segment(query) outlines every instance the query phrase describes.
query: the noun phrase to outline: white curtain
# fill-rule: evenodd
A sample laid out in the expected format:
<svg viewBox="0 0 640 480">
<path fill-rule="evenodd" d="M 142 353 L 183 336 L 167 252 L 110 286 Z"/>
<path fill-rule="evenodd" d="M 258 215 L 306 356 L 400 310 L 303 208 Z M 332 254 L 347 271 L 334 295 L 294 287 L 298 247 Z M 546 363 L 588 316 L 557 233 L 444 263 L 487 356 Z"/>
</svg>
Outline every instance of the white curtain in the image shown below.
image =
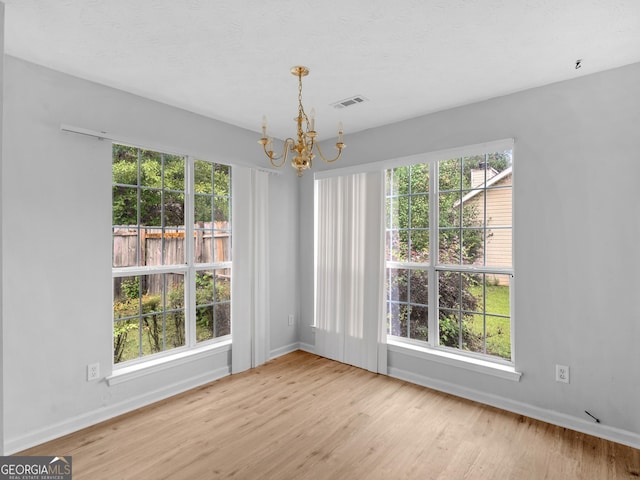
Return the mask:
<svg viewBox="0 0 640 480">
<path fill-rule="evenodd" d="M 252 214 L 251 219 L 253 234 L 251 235 L 252 245 L 253 283 L 252 287 L 253 295 L 253 343 L 252 368 L 265 363 L 269 358 L 270 352 L 269 337 L 269 317 L 270 307 L 269 300 L 270 296 L 268 275 L 269 271 L 269 172 L 252 170 Z"/>
<path fill-rule="evenodd" d="M 315 301 L 316 353 L 329 358 L 380 373 L 386 373 L 386 332 L 383 311 L 383 172 L 371 172 L 316 179 L 316 296 Z"/>
<path fill-rule="evenodd" d="M 269 228 L 268 202 L 269 190 L 269 173 L 242 167 L 234 167 L 232 176 L 233 184 L 233 204 L 232 233 L 233 251 L 232 289 L 232 373 L 238 373 L 266 362 L 269 356 L 269 294 L 268 281 L 269 261 L 268 250 Z"/>
</svg>

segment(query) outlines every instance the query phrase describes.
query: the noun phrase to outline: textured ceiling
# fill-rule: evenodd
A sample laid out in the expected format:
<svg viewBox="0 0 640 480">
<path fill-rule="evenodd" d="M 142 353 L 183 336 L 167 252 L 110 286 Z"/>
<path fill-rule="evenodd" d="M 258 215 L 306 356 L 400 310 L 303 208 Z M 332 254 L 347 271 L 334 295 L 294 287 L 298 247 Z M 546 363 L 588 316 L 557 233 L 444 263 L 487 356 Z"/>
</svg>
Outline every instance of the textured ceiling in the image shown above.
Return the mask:
<svg viewBox="0 0 640 480">
<path fill-rule="evenodd" d="M 307 110 L 315 106 L 320 140 L 334 136 L 337 123 L 343 120 L 347 142 L 349 133 L 472 102 L 640 61 L 640 1 L 632 0 L 286 0 L 5 0 L 5 49 L 8 54 L 259 132 L 262 115 L 268 116 L 271 134 L 281 139 L 294 134 L 293 118 L 297 112 L 297 79 L 288 72 L 296 64 L 308 65 L 312 73 L 304 79 L 303 101 Z M 353 95 L 363 95 L 368 101 L 339 111 L 330 105 Z M 575 60 L 582 59 L 582 68 L 574 69 Z"/>
</svg>

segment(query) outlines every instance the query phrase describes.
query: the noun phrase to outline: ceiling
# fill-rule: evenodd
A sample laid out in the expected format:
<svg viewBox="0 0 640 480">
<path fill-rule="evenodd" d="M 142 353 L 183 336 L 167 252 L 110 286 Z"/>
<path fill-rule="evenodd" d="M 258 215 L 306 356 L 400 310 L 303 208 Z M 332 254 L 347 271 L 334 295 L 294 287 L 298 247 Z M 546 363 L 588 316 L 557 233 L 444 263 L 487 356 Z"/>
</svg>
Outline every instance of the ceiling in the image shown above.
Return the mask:
<svg viewBox="0 0 640 480">
<path fill-rule="evenodd" d="M 297 112 L 297 78 L 289 74 L 290 66 L 305 65 L 312 71 L 303 81 L 303 101 L 308 112 L 314 106 L 319 140 L 334 137 L 339 120 L 344 123 L 346 144 L 350 133 L 473 102 L 640 61 L 640 0 L 297 0 L 2 0 L 5 4 L 5 51 L 10 55 L 259 132 L 263 115 L 268 117 L 270 134 L 281 139 L 295 134 L 293 119 Z M 355 95 L 366 97 L 366 101 L 341 110 L 331 104 Z M 581 68 L 574 68 L 577 60 L 582 59 Z"/>
</svg>

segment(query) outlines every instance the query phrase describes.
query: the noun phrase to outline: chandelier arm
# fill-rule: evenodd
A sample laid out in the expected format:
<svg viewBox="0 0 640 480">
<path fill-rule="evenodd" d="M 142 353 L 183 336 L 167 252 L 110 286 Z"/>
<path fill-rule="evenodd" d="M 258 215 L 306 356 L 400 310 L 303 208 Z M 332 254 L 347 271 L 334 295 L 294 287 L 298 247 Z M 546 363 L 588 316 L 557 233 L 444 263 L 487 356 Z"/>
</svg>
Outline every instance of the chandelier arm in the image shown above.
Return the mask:
<svg viewBox="0 0 640 480">
<path fill-rule="evenodd" d="M 267 150 L 266 144 L 263 144 L 263 148 L 265 153 L 269 159 L 272 166 L 276 167 L 280 167 L 284 165 L 285 159 L 284 159 L 279 164 L 275 162 L 282 158 L 283 154 L 277 155 L 279 156 L 274 156 L 273 151 L 271 150 Z M 285 148 L 286 150 L 286 146 L 285 144 Z"/>
<path fill-rule="evenodd" d="M 288 155 L 289 145 L 294 143 L 291 138 L 286 139 L 285 141 L 283 153 L 279 155 L 274 155 L 272 150 L 267 150 L 268 138 L 263 138 L 258 142 L 263 145 L 263 149 L 266 155 L 269 159 L 272 166 L 277 167 L 282 167 L 285 163 L 287 159 Z M 276 161 L 282 159 L 281 163 Z"/>
<path fill-rule="evenodd" d="M 340 158 L 342 151 L 345 146 L 343 143 L 336 143 L 336 147 L 338 151 L 338 153 L 336 157 L 332 159 L 327 159 L 323 154 L 318 143 L 315 143 L 315 147 L 319 155 L 323 161 L 327 163 L 331 163 L 336 161 Z"/>
</svg>

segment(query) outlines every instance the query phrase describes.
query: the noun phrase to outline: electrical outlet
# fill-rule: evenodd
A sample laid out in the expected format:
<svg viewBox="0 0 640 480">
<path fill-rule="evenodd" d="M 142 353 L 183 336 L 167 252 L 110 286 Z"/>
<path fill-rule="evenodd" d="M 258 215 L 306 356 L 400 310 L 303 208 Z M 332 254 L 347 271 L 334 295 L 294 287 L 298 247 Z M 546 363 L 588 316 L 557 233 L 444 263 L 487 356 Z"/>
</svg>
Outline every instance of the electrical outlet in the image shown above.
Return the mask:
<svg viewBox="0 0 640 480">
<path fill-rule="evenodd" d="M 569 367 L 567 366 L 560 365 L 556 365 L 556 381 L 559 382 L 565 383 L 569 383 Z"/>
<path fill-rule="evenodd" d="M 294 316 L 293 314 L 289 314 L 288 319 L 288 324 L 289 326 L 293 326 L 294 324 Z"/>
<path fill-rule="evenodd" d="M 99 378 L 100 374 L 100 368 L 99 363 L 95 363 L 87 365 L 87 381 L 91 381 L 96 380 Z"/>
</svg>

